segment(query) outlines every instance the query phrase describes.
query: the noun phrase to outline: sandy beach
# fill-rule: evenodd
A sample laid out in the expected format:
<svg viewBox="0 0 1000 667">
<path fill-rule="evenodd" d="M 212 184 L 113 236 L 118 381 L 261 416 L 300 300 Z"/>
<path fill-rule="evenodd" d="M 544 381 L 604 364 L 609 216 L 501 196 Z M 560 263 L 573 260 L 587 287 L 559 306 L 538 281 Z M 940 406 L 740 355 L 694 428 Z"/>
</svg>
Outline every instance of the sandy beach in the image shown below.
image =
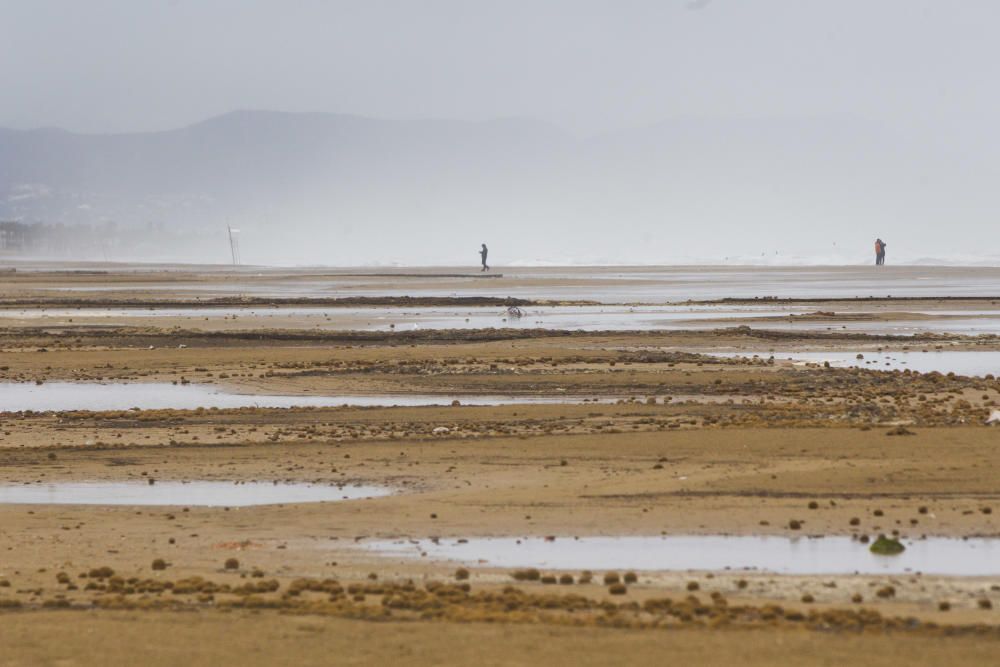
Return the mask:
<svg viewBox="0 0 1000 667">
<path fill-rule="evenodd" d="M 999 429 L 985 424 L 1000 405 L 1000 386 L 991 356 L 1000 350 L 1000 270 L 889 266 L 872 296 L 872 267 L 836 269 L 677 268 L 497 269 L 503 276 L 484 279 L 453 269 L 351 271 L 107 265 L 61 266 L 38 263 L 0 275 L 0 476 L 0 664 L 215 663 L 238 652 L 248 664 L 326 664 L 333 653 L 345 664 L 467 662 L 515 665 L 524 650 L 556 664 L 661 663 L 664 655 L 697 664 L 859 661 L 865 664 L 984 664 L 1000 646 L 1000 540 Z M 743 568 L 738 546 L 728 567 L 632 566 L 625 538 L 770 538 L 778 554 L 770 567 Z M 517 555 L 536 542 L 567 558 L 596 538 L 608 540 L 609 555 L 581 568 Z M 281 489 L 316 489 L 379 489 L 378 496 L 310 502 L 282 501 Z M 879 535 L 898 540 L 928 571 L 907 570 L 868 552 Z M 511 564 L 450 554 L 481 539 L 510 540 Z M 830 543 L 872 567 L 859 572 L 809 568 Z M 989 551 L 981 570 L 953 573 L 946 552 L 981 546 Z M 262 483 L 272 485 L 279 501 L 242 506 L 225 489 Z M 175 504 L 144 505 L 143 489 L 179 488 Z M 217 500 L 192 502 L 199 483 L 216 483 Z M 916 357 L 886 363 L 889 354 L 936 359 L 932 370 L 918 371 Z M 74 504 L 73 485 L 107 500 Z M 134 409 L 149 392 L 162 394 L 156 408 Z M 39 494 L 63 492 L 58 502 L 38 502 Z M 200 398 L 176 408 L 187 391 Z"/>
</svg>

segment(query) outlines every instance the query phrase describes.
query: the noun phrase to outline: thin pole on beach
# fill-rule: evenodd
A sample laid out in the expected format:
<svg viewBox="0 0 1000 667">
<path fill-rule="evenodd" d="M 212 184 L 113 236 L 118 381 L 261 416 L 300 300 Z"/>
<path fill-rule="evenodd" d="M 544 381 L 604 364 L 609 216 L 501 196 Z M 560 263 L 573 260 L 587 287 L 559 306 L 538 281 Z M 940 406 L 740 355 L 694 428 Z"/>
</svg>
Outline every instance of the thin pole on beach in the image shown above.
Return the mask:
<svg viewBox="0 0 1000 667">
<path fill-rule="evenodd" d="M 234 231 L 230 225 L 227 224 L 227 229 L 229 241 L 231 252 L 232 263 L 235 267 L 239 265 L 239 259 L 237 246 L 233 234 Z M 240 230 L 235 230 L 237 233 Z"/>
</svg>

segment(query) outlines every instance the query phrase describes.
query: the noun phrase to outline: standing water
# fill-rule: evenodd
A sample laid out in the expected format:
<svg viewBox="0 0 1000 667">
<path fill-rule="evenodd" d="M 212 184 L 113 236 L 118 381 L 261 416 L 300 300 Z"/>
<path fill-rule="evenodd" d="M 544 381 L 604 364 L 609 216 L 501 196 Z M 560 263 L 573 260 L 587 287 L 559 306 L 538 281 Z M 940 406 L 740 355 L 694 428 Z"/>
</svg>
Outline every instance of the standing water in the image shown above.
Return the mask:
<svg viewBox="0 0 1000 667">
<path fill-rule="evenodd" d="M 254 482 L 193 481 L 186 482 L 65 482 L 42 484 L 0 485 L 0 504 L 115 505 L 144 506 L 228 506 L 236 507 L 288 503 L 328 502 L 386 496 L 392 491 L 382 487 L 357 485 L 340 487 L 332 485 Z"/>
<path fill-rule="evenodd" d="M 278 395 L 233 393 L 213 386 L 200 384 L 178 385 L 167 383 L 94 383 L 90 382 L 0 383 L 0 412 L 89 410 L 97 411 L 141 409 L 179 409 L 216 408 L 225 409 L 249 407 L 269 408 L 354 406 L 372 407 L 449 405 L 456 400 L 463 405 L 548 404 L 584 402 L 583 397 L 518 395 L 512 396 L 394 394 L 351 395 Z"/>
<path fill-rule="evenodd" d="M 952 372 L 958 375 L 971 376 L 1000 375 L 1000 351 L 966 350 L 938 350 L 925 352 L 907 351 L 896 352 L 846 351 L 797 351 L 773 353 L 775 360 L 785 359 L 802 364 L 809 363 L 822 364 L 826 362 L 835 367 L 847 367 L 889 371 L 894 370 L 909 370 L 922 373 L 937 372 L 946 374 Z M 709 353 L 715 356 L 727 358 L 759 356 L 766 357 L 771 355 L 756 355 L 744 353 Z"/>
<path fill-rule="evenodd" d="M 363 547 L 384 556 L 458 561 L 488 567 L 526 567 L 574 570 L 630 569 L 652 571 L 756 570 L 787 574 L 899 574 L 909 572 L 970 576 L 1000 575 L 1000 540 L 985 538 L 968 539 L 934 538 L 904 541 L 906 549 L 900 555 L 884 556 L 872 554 L 868 545 L 848 537 L 794 538 L 762 536 L 669 536 L 665 537 L 499 538 L 471 538 L 467 540 L 414 540 L 368 542 Z"/>
</svg>

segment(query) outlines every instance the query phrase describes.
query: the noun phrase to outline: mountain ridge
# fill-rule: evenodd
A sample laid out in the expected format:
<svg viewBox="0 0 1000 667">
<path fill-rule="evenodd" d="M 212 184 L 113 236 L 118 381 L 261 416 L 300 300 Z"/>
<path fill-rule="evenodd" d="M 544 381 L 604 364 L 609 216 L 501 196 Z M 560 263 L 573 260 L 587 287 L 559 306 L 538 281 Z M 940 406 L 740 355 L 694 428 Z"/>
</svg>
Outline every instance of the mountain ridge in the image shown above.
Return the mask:
<svg viewBox="0 0 1000 667">
<path fill-rule="evenodd" d="M 138 133 L 78 134 L 59 129 L 0 130 L 0 219 L 93 225 L 114 221 L 120 226 L 158 225 L 181 231 L 216 229 L 229 218 L 247 230 L 245 253 L 287 251 L 286 261 L 361 261 L 379 261 L 386 256 L 454 262 L 487 237 L 532 255 L 591 256 L 594 248 L 621 261 L 656 261 L 671 257 L 810 252 L 795 243 L 803 223 L 828 231 L 830 243 L 868 248 L 868 236 L 899 237 L 908 234 L 907 221 L 926 218 L 928 232 L 913 241 L 943 252 L 966 252 L 967 248 L 941 246 L 936 223 L 960 201 L 971 222 L 966 223 L 969 246 L 989 242 L 977 224 L 991 215 L 989 187 L 996 169 L 972 170 L 887 127 L 851 118 L 766 119 L 748 118 L 679 119 L 581 138 L 541 120 L 518 118 L 472 121 L 437 119 L 389 119 L 325 112 L 302 113 L 246 109 L 222 114 L 179 128 Z"/>
</svg>

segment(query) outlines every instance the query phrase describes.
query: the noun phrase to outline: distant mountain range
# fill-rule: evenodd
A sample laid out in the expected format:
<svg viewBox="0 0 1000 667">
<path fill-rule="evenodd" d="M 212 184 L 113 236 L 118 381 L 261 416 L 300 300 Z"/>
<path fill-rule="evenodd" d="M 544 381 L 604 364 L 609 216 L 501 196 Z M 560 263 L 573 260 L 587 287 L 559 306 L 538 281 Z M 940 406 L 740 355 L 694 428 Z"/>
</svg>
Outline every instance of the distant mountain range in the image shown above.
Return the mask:
<svg viewBox="0 0 1000 667">
<path fill-rule="evenodd" d="M 391 195 L 390 187 L 406 189 L 419 179 L 424 185 L 467 174 L 479 164 L 493 170 L 515 167 L 518 161 L 532 159 L 565 143 L 566 137 L 552 127 L 529 121 L 498 121 L 482 123 L 435 121 L 386 121 L 334 114 L 301 114 L 245 111 L 229 113 L 185 128 L 160 132 L 101 135 L 80 135 L 56 129 L 21 131 L 0 129 L 0 216 L 70 222 L 110 216 L 125 224 L 161 220 L 176 223 L 194 222 L 222 212 L 264 206 L 279 209 L 302 204 L 302 196 L 328 200 L 334 192 L 355 192 L 359 187 L 380 195 Z"/>
<path fill-rule="evenodd" d="M 922 219 L 931 224 L 959 199 L 976 215 L 993 172 L 975 171 L 961 160 L 906 140 L 887 128 L 845 119 L 756 120 L 680 120 L 588 138 L 576 137 L 544 122 L 518 119 L 472 122 L 437 120 L 384 120 L 337 114 L 237 111 L 180 129 L 147 133 L 83 135 L 56 129 L 0 130 L 0 220 L 157 226 L 181 230 L 223 229 L 228 221 L 244 230 L 244 255 L 285 261 L 378 262 L 471 258 L 484 239 L 504 249 L 495 257 L 557 257 L 644 261 L 669 260 L 671 253 L 705 257 L 807 250 L 813 244 L 827 254 L 834 243 L 867 253 L 868 236 L 898 237 Z"/>
</svg>

